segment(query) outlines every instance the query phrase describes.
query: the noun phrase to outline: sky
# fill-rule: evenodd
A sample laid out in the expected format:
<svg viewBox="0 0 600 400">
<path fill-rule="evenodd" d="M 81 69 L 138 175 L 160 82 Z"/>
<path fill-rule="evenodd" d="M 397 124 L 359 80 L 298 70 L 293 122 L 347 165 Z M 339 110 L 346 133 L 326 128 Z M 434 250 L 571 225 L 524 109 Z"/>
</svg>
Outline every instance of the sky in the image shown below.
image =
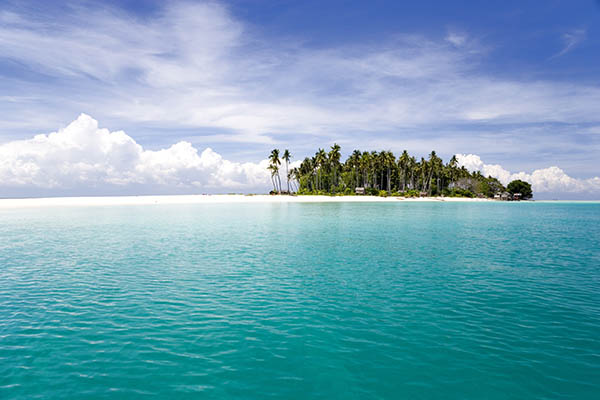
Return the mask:
<svg viewBox="0 0 600 400">
<path fill-rule="evenodd" d="M 505 183 L 516 177 L 531 181 L 536 199 L 600 199 L 600 2 L 592 0 L 562 1 L 327 1 L 244 0 L 167 2 L 158 1 L 38 2 L 2 0 L 0 4 L 0 197 L 90 195 L 264 192 L 271 186 L 265 159 L 272 148 L 289 148 L 296 161 L 338 142 L 345 156 L 355 150 L 390 150 L 399 155 L 404 149 L 419 158 L 434 150 L 446 160 L 456 153 L 465 167 L 495 176 Z"/>
</svg>

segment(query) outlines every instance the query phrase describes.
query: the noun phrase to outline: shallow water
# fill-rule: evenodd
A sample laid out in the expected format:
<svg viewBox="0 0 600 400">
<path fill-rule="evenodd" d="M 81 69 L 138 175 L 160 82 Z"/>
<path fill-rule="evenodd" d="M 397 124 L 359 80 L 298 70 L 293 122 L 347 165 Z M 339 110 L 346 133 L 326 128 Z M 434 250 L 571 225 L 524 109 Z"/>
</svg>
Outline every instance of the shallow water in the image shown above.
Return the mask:
<svg viewBox="0 0 600 400">
<path fill-rule="evenodd" d="M 228 204 L 18 209 L 0 211 L 0 399 L 127 398 L 273 398 L 416 399 L 599 398 L 600 387 L 600 203 L 317 203 L 313 204 Z"/>
</svg>

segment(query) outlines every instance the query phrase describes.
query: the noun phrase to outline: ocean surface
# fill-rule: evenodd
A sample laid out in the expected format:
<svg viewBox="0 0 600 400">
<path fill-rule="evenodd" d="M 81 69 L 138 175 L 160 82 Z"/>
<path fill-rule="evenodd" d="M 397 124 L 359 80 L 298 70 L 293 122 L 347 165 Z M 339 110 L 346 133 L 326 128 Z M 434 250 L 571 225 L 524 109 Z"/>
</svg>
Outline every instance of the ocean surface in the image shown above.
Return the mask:
<svg viewBox="0 0 600 400">
<path fill-rule="evenodd" d="M 269 399 L 600 399 L 600 203 L 397 203 L 229 204 L 0 209 L 0 399 Z"/>
</svg>

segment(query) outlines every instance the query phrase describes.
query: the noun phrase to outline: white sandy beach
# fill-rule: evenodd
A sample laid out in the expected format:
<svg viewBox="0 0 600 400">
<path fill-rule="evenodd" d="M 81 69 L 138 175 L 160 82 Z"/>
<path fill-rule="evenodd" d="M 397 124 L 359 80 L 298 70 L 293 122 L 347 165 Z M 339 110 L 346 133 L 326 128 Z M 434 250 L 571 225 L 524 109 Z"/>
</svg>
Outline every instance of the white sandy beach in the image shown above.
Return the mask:
<svg viewBox="0 0 600 400">
<path fill-rule="evenodd" d="M 233 203 L 307 203 L 330 202 L 479 202 L 494 201 L 489 199 L 482 199 L 438 197 L 409 198 L 399 197 L 355 196 L 289 196 L 283 195 L 279 196 L 267 195 L 243 195 L 176 195 L 142 196 L 71 197 L 9 199 L 0 199 L 0 208 L 19 208 L 65 206 L 104 206 L 137 205 L 165 205 L 188 204 Z"/>
</svg>

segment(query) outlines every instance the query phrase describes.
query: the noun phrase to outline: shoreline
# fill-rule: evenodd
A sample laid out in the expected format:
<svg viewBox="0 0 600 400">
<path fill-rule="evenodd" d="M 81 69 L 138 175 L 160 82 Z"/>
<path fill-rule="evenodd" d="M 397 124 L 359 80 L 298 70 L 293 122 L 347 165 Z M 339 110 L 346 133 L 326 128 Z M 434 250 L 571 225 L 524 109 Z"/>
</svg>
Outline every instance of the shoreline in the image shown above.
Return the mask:
<svg viewBox="0 0 600 400">
<path fill-rule="evenodd" d="M 37 198 L 5 199 L 0 199 L 0 208 L 24 208 L 70 206 L 111 206 L 134 205 L 219 204 L 244 203 L 328 203 L 351 202 L 355 203 L 370 202 L 498 202 L 498 200 L 477 198 L 445 197 L 405 197 L 351 196 L 329 196 L 307 195 L 296 196 L 282 195 L 245 195 L 241 194 L 227 195 L 206 195 L 169 195 L 135 196 L 61 197 Z"/>
<path fill-rule="evenodd" d="M 422 202 L 505 203 L 509 202 L 485 198 L 449 197 L 403 197 L 391 196 L 387 197 L 371 196 L 342 196 L 308 195 L 291 196 L 286 195 L 248 194 L 202 194 L 198 195 L 171 195 L 105 196 L 56 197 L 34 198 L 0 198 L 0 209 L 59 207 L 82 207 L 142 205 L 178 205 L 213 204 L 290 203 L 379 203 Z M 514 203 L 558 203 L 562 202 L 589 203 L 599 203 L 599 200 L 522 200 Z"/>
</svg>

